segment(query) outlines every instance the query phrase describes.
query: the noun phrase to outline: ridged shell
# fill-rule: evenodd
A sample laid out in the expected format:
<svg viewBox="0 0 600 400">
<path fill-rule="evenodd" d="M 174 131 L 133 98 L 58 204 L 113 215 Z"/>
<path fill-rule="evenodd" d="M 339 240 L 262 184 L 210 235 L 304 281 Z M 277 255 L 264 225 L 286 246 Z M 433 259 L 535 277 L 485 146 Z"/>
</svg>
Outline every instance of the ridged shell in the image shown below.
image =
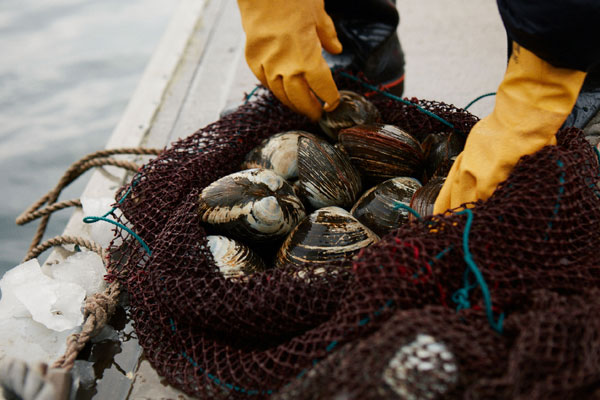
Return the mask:
<svg viewBox="0 0 600 400">
<path fill-rule="evenodd" d="M 422 150 L 418 141 L 408 133 L 392 125 L 372 124 L 374 125 L 362 125 L 342 130 L 339 134 L 340 142 L 354 164 L 362 175 L 375 182 L 379 182 L 398 176 L 413 176 L 418 177 L 424 158 Z"/>
<path fill-rule="evenodd" d="M 370 189 L 362 195 L 351 210 L 352 215 L 377 234 L 381 236 L 409 221 L 409 211 L 404 208 L 399 207 L 398 204 L 409 206 L 413 195 L 422 185 L 419 181 L 414 178 L 408 177 L 397 177 L 386 181 Z"/>
<path fill-rule="evenodd" d="M 342 260 L 363 248 L 376 242 L 380 239 L 375 233 L 361 223 L 348 212 L 338 207 L 326 207 L 315 211 L 302 221 L 287 237 L 279 251 L 276 258 L 276 265 L 294 264 L 299 265 L 310 263 L 325 264 Z"/>
<path fill-rule="evenodd" d="M 351 163 L 348 156 L 324 140 L 313 136 L 300 136 L 298 143 L 298 159 L 299 181 L 298 186 L 304 198 L 315 208 L 320 208 L 330 206 L 351 207 L 360 193 L 362 186 L 360 175 Z"/>
<path fill-rule="evenodd" d="M 208 247 L 214 259 L 216 265 L 219 269 L 222 275 L 226 278 L 242 278 L 255 272 L 263 271 L 267 268 L 261 258 L 249 247 L 239 242 L 220 235 L 211 235 L 206 238 L 208 243 Z"/>
<path fill-rule="evenodd" d="M 332 140 L 337 140 L 339 131 L 356 125 L 375 123 L 379 121 L 381 117 L 379 112 L 373 104 L 363 96 L 355 92 L 344 90 L 340 90 L 340 103 L 332 112 L 324 112 L 319 122 L 321 128 Z"/>
<path fill-rule="evenodd" d="M 246 155 L 245 160 L 241 165 L 242 169 L 257 168 L 271 169 L 286 179 L 296 178 L 298 175 L 297 163 L 298 141 L 299 135 L 310 135 L 310 133 L 302 131 L 289 131 L 276 134 L 266 139 L 258 146 L 251 151 Z"/>
<path fill-rule="evenodd" d="M 433 212 L 435 201 L 445 181 L 445 178 L 439 177 L 434 177 L 429 180 L 430 181 L 414 193 L 409 206 L 418 213 L 422 217 L 433 215 Z M 411 214 L 410 219 L 414 218 Z"/>
<path fill-rule="evenodd" d="M 434 174 L 444 163 L 462 152 L 465 142 L 464 138 L 460 134 L 453 132 L 452 133 L 447 132 L 443 133 L 431 134 L 425 138 L 421 145 L 425 155 L 424 181 L 425 181 L 431 178 Z"/>
<path fill-rule="evenodd" d="M 281 176 L 270 170 L 264 169 L 250 169 L 231 174 L 221 178 L 208 186 L 202 191 L 199 197 L 199 214 L 203 222 L 210 224 L 229 236 L 243 241 L 262 242 L 279 239 L 285 237 L 297 223 L 305 217 L 305 212 L 301 201 L 295 194 L 292 187 Z"/>
</svg>

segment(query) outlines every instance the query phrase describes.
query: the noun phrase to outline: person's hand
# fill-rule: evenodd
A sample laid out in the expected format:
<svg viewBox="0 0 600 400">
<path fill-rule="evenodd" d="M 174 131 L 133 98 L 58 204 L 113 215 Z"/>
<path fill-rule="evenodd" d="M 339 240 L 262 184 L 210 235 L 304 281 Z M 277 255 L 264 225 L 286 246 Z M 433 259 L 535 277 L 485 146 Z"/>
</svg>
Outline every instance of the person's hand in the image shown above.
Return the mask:
<svg viewBox="0 0 600 400">
<path fill-rule="evenodd" d="M 477 123 L 470 132 L 463 152 L 457 157 L 435 202 L 434 213 L 441 213 L 448 209 L 459 207 L 464 203 L 485 200 L 491 196 L 498 184 L 507 179 L 513 167 L 522 156 L 534 153 L 547 145 L 556 145 L 555 135 L 573 108 L 586 73 L 579 71 L 554 67 L 523 47 L 514 44 L 511 58 L 504 77 L 497 91 L 495 107 L 492 113 Z"/>
<path fill-rule="evenodd" d="M 250 68 L 263 85 L 269 88 L 280 101 L 295 111 L 303 114 L 314 120 L 318 120 L 321 115 L 323 108 L 327 111 L 334 109 L 339 101 L 339 94 L 330 70 L 322 55 L 322 47 L 330 53 L 337 54 L 342 51 L 342 46 L 337 37 L 333 22 L 325 12 L 323 0 L 238 0 L 243 26 L 246 33 L 246 59 Z"/>
</svg>

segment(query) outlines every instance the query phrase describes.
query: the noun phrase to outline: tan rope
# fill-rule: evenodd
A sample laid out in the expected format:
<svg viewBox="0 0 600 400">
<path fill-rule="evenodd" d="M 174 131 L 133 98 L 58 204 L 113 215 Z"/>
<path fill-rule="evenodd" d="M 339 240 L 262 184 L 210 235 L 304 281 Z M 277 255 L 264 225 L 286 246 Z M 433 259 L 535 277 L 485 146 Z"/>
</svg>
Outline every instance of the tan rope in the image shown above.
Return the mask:
<svg viewBox="0 0 600 400">
<path fill-rule="evenodd" d="M 78 354 L 92 337 L 96 336 L 106 324 L 114 312 L 118 301 L 118 297 L 120 293 L 120 288 L 118 282 L 114 280 L 103 293 L 97 293 L 86 298 L 84 309 L 84 322 L 80 333 L 70 335 L 67 339 L 67 348 L 64 354 L 53 364 L 52 368 L 63 368 L 69 371 L 73 366 Z M 52 238 L 37 246 L 29 253 L 24 261 L 34 258 L 50 247 L 66 244 L 76 244 L 87 248 L 99 254 L 105 264 L 105 252 L 102 247 L 91 241 L 82 238 L 64 235 Z"/>
<path fill-rule="evenodd" d="M 119 160 L 109 158 L 107 156 L 128 154 L 139 155 L 157 155 L 161 153 L 162 149 L 128 148 L 102 150 L 92 153 L 84 157 L 71 165 L 65 172 L 56 186 L 40 199 L 17 217 L 17 224 L 22 221 L 31 221 L 31 215 L 37 211 L 45 204 L 49 206 L 55 204 L 62 190 L 73 181 L 89 169 L 95 167 L 107 165 L 115 166 L 134 171 L 139 169 L 138 165 L 129 161 Z M 39 225 L 28 250 L 29 253 L 40 243 L 46 230 L 51 212 L 42 216 Z"/>
<path fill-rule="evenodd" d="M 37 257 L 46 250 L 54 246 L 58 246 L 66 244 L 75 244 L 89 249 L 99 254 L 103 261 L 107 258 L 104 249 L 98 244 L 84 238 L 66 235 L 62 236 L 57 236 L 42 243 L 30 250 L 22 262 L 24 262 Z"/>
<path fill-rule="evenodd" d="M 72 334 L 67 338 L 67 348 L 65 352 L 52 366 L 54 368 L 63 368 L 69 371 L 73 366 L 78 354 L 85 346 L 90 339 L 97 335 L 106 324 L 114 312 L 116 307 L 120 290 L 118 283 L 115 281 L 109 285 L 107 289 L 102 293 L 98 293 L 87 298 L 85 303 L 84 314 L 85 319 L 80 333 Z"/>
<path fill-rule="evenodd" d="M 65 208 L 72 207 L 81 207 L 81 203 L 80 199 L 73 199 L 71 200 L 57 202 L 36 211 L 28 214 L 21 214 L 16 220 L 17 225 L 23 225 L 34 220 L 43 216 L 52 214 L 52 213 Z"/>
</svg>

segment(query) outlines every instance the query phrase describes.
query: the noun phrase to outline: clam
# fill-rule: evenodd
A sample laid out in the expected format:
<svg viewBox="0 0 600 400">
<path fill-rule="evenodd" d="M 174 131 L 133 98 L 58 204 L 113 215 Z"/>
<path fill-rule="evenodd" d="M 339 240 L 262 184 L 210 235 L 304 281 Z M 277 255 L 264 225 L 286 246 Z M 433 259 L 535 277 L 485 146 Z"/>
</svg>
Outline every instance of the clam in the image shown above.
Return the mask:
<svg viewBox="0 0 600 400">
<path fill-rule="evenodd" d="M 339 131 L 356 125 L 374 123 L 380 121 L 380 114 L 376 107 L 368 100 L 363 96 L 355 92 L 344 90 L 340 90 L 340 103 L 332 112 L 324 112 L 319 122 L 321 128 L 332 140 L 337 140 Z"/>
<path fill-rule="evenodd" d="M 375 182 L 380 182 L 397 176 L 417 176 L 424 160 L 423 152 L 418 141 L 408 133 L 392 125 L 374 124 L 370 125 L 361 125 L 342 130 L 339 134 L 340 142 L 354 164 L 363 176 Z"/>
<path fill-rule="evenodd" d="M 239 242 L 220 235 L 211 235 L 207 237 L 208 247 L 220 272 L 224 277 L 229 279 L 242 278 L 255 272 L 263 271 L 267 268 L 261 258 L 249 247 Z"/>
<path fill-rule="evenodd" d="M 379 237 L 368 228 L 361 223 L 347 211 L 339 207 L 326 207 L 315 211 L 302 221 L 286 238 L 276 257 L 276 265 L 280 266 L 288 264 L 301 265 L 306 263 L 325 264 L 343 260 L 361 249 L 378 241 Z"/>
<path fill-rule="evenodd" d="M 414 178 L 408 177 L 397 177 L 386 181 L 366 191 L 356 203 L 351 211 L 352 215 L 377 234 L 381 236 L 393 229 L 397 228 L 409 220 L 409 211 L 399 206 L 400 203 L 409 206 L 413 194 L 421 187 L 421 183 Z"/>
<path fill-rule="evenodd" d="M 445 177 L 438 176 L 434 176 L 422 187 L 415 192 L 410 202 L 410 207 L 422 217 L 433 215 L 433 212 L 435 201 L 445 181 Z M 414 218 L 411 214 L 410 219 Z"/>
<path fill-rule="evenodd" d="M 241 171 L 225 176 L 207 186 L 201 193 L 199 197 L 199 214 L 202 221 L 211 225 L 221 232 L 239 240 L 253 242 L 263 242 L 284 238 L 300 220 L 306 216 L 301 200 L 295 195 L 293 187 L 274 171 L 259 168 Z"/>
<path fill-rule="evenodd" d="M 298 170 L 299 178 L 298 187 L 303 196 L 313 207 L 318 208 L 329 206 L 351 207 L 360 193 L 362 185 L 360 175 L 351 163 L 348 156 L 324 140 L 313 136 L 300 136 L 298 143 Z"/>
<path fill-rule="evenodd" d="M 461 135 L 455 132 L 446 132 L 444 133 L 430 134 L 425 139 L 421 145 L 425 155 L 424 179 L 427 180 L 433 176 L 435 172 L 439 169 L 441 165 L 452 158 L 457 156 L 464 149 L 465 140 Z"/>
<path fill-rule="evenodd" d="M 294 178 L 298 176 L 297 162 L 298 142 L 299 135 L 311 135 L 310 133 L 302 131 L 289 131 L 276 134 L 262 141 L 262 143 L 247 154 L 244 161 L 241 165 L 242 169 L 259 168 L 271 169 L 286 179 Z"/>
</svg>

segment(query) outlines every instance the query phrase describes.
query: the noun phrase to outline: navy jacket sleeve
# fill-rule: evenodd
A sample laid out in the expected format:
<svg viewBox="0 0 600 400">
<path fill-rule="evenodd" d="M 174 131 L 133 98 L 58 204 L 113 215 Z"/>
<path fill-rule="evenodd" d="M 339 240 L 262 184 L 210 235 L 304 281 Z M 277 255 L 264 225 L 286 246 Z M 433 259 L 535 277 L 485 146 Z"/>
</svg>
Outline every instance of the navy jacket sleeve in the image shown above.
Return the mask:
<svg viewBox="0 0 600 400">
<path fill-rule="evenodd" d="M 509 38 L 531 51 L 541 58 L 558 67 L 588 71 L 595 67 L 600 66 L 600 0 L 497 0 L 498 7 Z"/>
</svg>

